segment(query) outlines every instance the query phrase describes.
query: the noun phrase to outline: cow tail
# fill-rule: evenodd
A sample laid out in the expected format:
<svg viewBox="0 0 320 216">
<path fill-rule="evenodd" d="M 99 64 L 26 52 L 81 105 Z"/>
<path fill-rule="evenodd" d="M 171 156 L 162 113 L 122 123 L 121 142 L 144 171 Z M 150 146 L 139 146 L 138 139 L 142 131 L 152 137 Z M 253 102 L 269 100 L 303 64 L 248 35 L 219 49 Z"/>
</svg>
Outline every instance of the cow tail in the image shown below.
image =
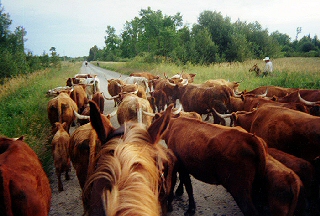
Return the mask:
<svg viewBox="0 0 320 216">
<path fill-rule="evenodd" d="M 87 179 L 93 172 L 95 167 L 94 162 L 95 157 L 97 153 L 96 136 L 96 134 L 93 129 L 92 131 L 91 129 L 89 140 L 89 164 L 87 174 Z"/>
<path fill-rule="evenodd" d="M 58 121 L 61 123 L 63 123 L 62 114 L 62 103 L 60 102 L 62 102 L 60 98 L 58 98 L 58 108 L 57 106 L 58 112 Z"/>
<path fill-rule="evenodd" d="M 12 204 L 11 201 L 12 200 L 10 190 L 9 191 L 10 184 L 8 180 L 6 178 L 5 180 L 4 170 L 3 170 L 0 165 L 0 212 L 3 213 L 5 214 L 3 215 L 11 215 Z"/>
<path fill-rule="evenodd" d="M 252 146 L 254 150 L 258 157 L 257 159 L 258 161 L 257 163 L 258 165 L 256 174 L 259 179 L 260 179 L 265 176 L 266 172 L 266 158 L 268 153 L 267 152 L 267 144 L 260 138 L 258 138 L 254 133 L 253 136 L 255 141 Z"/>
<path fill-rule="evenodd" d="M 296 174 L 292 173 L 295 178 L 294 177 L 294 182 L 292 182 L 291 187 L 291 191 L 293 194 L 293 199 L 290 206 L 289 210 L 288 215 L 294 215 L 296 208 L 298 207 L 299 210 L 301 211 L 301 210 L 298 205 L 298 203 L 304 205 L 302 204 L 304 201 L 304 195 L 301 193 L 303 193 L 303 189 L 301 190 L 302 185 L 303 185 L 300 179 Z"/>
</svg>

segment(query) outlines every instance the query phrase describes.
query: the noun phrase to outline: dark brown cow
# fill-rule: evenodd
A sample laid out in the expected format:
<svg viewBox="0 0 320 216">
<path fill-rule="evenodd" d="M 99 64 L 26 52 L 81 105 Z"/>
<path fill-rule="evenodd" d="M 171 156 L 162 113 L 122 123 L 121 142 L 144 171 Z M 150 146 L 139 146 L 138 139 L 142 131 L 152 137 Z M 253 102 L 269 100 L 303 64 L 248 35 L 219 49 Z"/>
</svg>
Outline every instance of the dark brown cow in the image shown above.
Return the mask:
<svg viewBox="0 0 320 216">
<path fill-rule="evenodd" d="M 169 101 L 168 100 L 166 93 L 162 90 L 161 89 L 158 89 L 154 90 L 151 94 L 151 95 L 154 99 L 155 108 L 156 107 L 158 112 L 160 112 L 164 110 L 166 105 L 167 105 Z"/>
<path fill-rule="evenodd" d="M 176 99 L 177 99 L 175 95 L 174 94 L 174 85 L 171 84 L 174 84 L 174 81 L 170 79 L 164 78 L 166 79 L 160 78 L 156 80 L 153 80 L 154 91 L 157 90 L 162 90 L 166 95 L 168 99 L 168 104 L 173 103 L 175 103 Z"/>
<path fill-rule="evenodd" d="M 101 114 L 105 113 L 104 112 L 104 108 L 105 100 L 103 95 L 104 94 L 100 92 L 96 92 L 93 96 L 92 100 L 96 103 L 99 109 Z"/>
<path fill-rule="evenodd" d="M 197 179 L 210 184 L 221 184 L 229 191 L 242 211 L 246 215 L 259 215 L 252 202 L 251 192 L 254 179 L 258 176 L 263 176 L 266 168 L 266 143 L 260 138 L 250 133 L 248 133 L 240 127 L 234 128 L 202 122 L 198 120 L 190 118 L 178 117 L 180 118 L 171 118 L 167 127 L 164 131 L 162 138 L 166 141 L 168 148 L 172 150 L 178 159 L 179 163 L 179 176 L 186 188 L 189 198 L 189 206 L 187 214 L 194 214 L 195 210 L 195 203 L 189 173 Z M 163 120 L 163 115 L 154 122 L 150 127 L 157 124 Z M 166 112 L 171 112 L 172 104 L 166 110 Z M 169 204 L 171 203 L 173 197 L 170 197 Z"/>
<path fill-rule="evenodd" d="M 214 87 L 209 87 L 207 88 L 192 84 L 185 84 L 179 83 L 181 84 L 175 86 L 174 93 L 175 97 L 179 99 L 183 107 L 184 111 L 189 112 L 194 111 L 201 115 L 206 114 L 213 113 L 214 117 L 214 123 L 219 123 L 221 119 L 216 116 L 215 112 L 212 111 L 212 108 L 216 109 L 220 113 L 227 113 L 230 105 L 230 92 L 227 86 L 222 85 L 218 85 Z M 224 124 L 226 123 L 223 120 L 221 123 Z"/>
<path fill-rule="evenodd" d="M 23 138 L 15 139 L 11 139 L 3 137 L 0 137 L 0 211 L 1 215 L 45 216 L 49 214 L 51 198 L 51 190 L 49 180 L 42 167 L 42 165 L 37 155 L 23 140 Z"/>
<path fill-rule="evenodd" d="M 245 93 L 248 94 L 253 94 L 260 95 L 265 93 L 267 89 L 267 95 L 265 96 L 270 97 L 276 96 L 279 97 L 283 97 L 299 89 L 295 88 L 287 88 L 276 86 L 262 86 L 257 88 L 247 92 L 246 90 Z"/>
<path fill-rule="evenodd" d="M 113 97 L 118 95 L 121 91 L 121 86 L 125 84 L 122 80 L 118 79 L 111 79 L 107 80 L 108 82 L 108 90 L 109 94 Z M 119 100 L 120 99 L 116 98 L 114 100 L 114 107 L 116 107 L 119 102 Z"/>
<path fill-rule="evenodd" d="M 60 93 L 58 96 L 52 99 L 48 102 L 47 111 L 48 109 L 48 117 L 53 129 L 55 126 L 55 122 L 59 122 L 61 123 L 66 122 L 66 129 L 69 133 L 70 125 L 74 122 L 75 118 L 74 111 L 78 112 L 78 108 L 76 103 L 72 100 L 68 94 L 64 93 Z"/>
<path fill-rule="evenodd" d="M 233 113 L 232 115 L 236 126 L 241 126 L 249 132 L 253 133 L 262 138 L 267 142 L 269 147 L 273 147 L 296 156 L 304 159 L 310 162 L 311 161 L 320 155 L 320 117 L 315 116 L 294 110 L 282 107 L 270 105 L 265 105 L 252 112 L 240 113 Z"/>
<path fill-rule="evenodd" d="M 68 152 L 69 142 L 70 138 L 69 134 L 64 128 L 66 125 L 66 121 L 62 124 L 58 122 L 54 123 L 56 124 L 57 131 L 54 136 L 52 140 L 52 151 L 56 173 L 56 174 L 58 178 L 58 189 L 59 191 L 63 191 L 63 185 L 61 179 L 61 175 L 64 171 L 65 173 L 65 179 L 70 180 L 69 173 L 71 169 L 70 158 Z"/>
</svg>

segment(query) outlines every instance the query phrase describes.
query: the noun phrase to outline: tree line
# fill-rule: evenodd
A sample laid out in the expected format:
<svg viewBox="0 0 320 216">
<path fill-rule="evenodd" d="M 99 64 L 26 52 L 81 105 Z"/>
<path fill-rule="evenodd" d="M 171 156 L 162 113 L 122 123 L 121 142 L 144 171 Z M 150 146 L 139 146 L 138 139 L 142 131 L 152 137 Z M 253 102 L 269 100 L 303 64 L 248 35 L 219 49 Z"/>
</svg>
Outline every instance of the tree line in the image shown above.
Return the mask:
<svg viewBox="0 0 320 216">
<path fill-rule="evenodd" d="M 55 47 L 51 47 L 51 58 L 45 51 L 41 56 L 37 56 L 33 55 L 31 51 L 25 52 L 24 44 L 26 40 L 27 31 L 21 26 L 16 27 L 14 31 L 11 31 L 10 28 L 12 21 L 10 18 L 10 14 L 6 13 L 0 2 L 0 84 L 3 84 L 5 80 L 21 74 L 26 74 L 42 69 L 50 67 L 60 67 L 60 60 L 58 55 L 55 49 Z"/>
<path fill-rule="evenodd" d="M 291 42 L 291 38 L 286 34 L 276 31 L 269 34 L 268 30 L 263 28 L 258 22 L 249 23 L 238 20 L 232 24 L 230 17 L 223 17 L 221 12 L 213 11 L 204 11 L 199 15 L 197 23 L 191 26 L 183 25 L 182 15 L 179 12 L 172 16 L 164 15 L 160 10 L 154 11 L 149 7 L 146 9 L 141 9 L 138 16 L 132 20 L 126 22 L 120 35 L 116 35 L 116 29 L 111 26 L 107 26 L 105 40 L 105 46 L 101 49 L 94 45 L 89 51 L 88 60 L 107 61 L 121 61 L 131 59 L 140 56 L 145 62 L 168 61 L 180 64 L 185 64 L 188 62 L 195 64 L 209 64 L 217 62 L 242 62 L 249 59 L 257 59 L 269 56 L 272 58 L 297 56 L 312 57 L 320 57 L 320 42 L 317 36 L 305 36 L 298 40 L 298 36 L 301 32 L 301 27 L 297 27 L 297 38 Z"/>
</svg>

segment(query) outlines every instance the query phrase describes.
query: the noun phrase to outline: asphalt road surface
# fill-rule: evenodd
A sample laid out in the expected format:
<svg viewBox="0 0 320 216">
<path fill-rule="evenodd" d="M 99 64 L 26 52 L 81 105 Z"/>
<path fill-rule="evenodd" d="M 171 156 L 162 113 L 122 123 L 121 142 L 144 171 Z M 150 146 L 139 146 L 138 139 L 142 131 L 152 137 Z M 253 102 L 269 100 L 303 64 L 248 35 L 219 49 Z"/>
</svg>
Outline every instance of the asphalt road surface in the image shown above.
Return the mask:
<svg viewBox="0 0 320 216">
<path fill-rule="evenodd" d="M 227 192 L 225 188 L 221 186 L 207 184 L 199 181 L 191 177 L 196 205 L 196 212 L 195 216 L 220 216 L 224 215 L 228 216 L 230 215 L 241 216 L 243 215 L 231 195 Z M 83 209 L 81 195 L 81 190 L 73 167 L 70 175 L 71 179 L 70 181 L 63 180 L 64 191 L 58 193 L 57 178 L 53 169 L 49 176 L 52 189 L 52 198 L 51 207 L 49 215 L 52 216 L 61 216 L 66 215 L 79 216 L 83 214 Z M 103 69 L 89 63 L 87 67 L 83 64 L 78 73 L 82 73 L 97 74 L 101 83 L 100 86 L 102 91 L 107 97 L 109 96 L 107 88 L 107 79 L 115 78 L 119 78 L 120 74 L 115 72 Z M 176 197 L 173 202 L 173 212 L 167 214 L 170 216 L 182 216 L 188 208 L 188 197 L 186 192 L 180 197 Z M 115 109 L 113 100 L 105 100 L 105 114 L 111 113 Z M 116 116 L 115 115 L 111 120 L 114 127 L 119 127 Z M 121 78 L 125 77 L 123 74 Z"/>
</svg>

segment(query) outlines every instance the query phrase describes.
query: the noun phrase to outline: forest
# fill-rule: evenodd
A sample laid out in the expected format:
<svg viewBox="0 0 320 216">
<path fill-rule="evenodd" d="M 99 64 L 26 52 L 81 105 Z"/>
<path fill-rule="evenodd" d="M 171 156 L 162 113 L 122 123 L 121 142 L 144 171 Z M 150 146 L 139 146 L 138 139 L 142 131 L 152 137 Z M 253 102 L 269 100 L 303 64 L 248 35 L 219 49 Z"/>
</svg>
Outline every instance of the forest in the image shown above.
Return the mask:
<svg viewBox="0 0 320 216">
<path fill-rule="evenodd" d="M 138 16 L 130 21 L 126 21 L 120 35 L 116 35 L 116 29 L 111 26 L 107 26 L 105 40 L 105 46 L 101 49 L 94 45 L 89 51 L 88 61 L 127 61 L 137 56 L 142 57 L 143 61 L 150 62 L 157 62 L 168 61 L 173 63 L 182 64 L 188 63 L 205 65 L 222 62 L 242 62 L 249 59 L 261 59 L 268 55 L 272 58 L 289 57 L 320 57 L 320 41 L 316 35 L 312 37 L 307 35 L 298 40 L 302 27 L 297 27 L 296 32 L 296 38 L 292 39 L 287 34 L 277 31 L 270 33 L 265 29 L 258 22 L 248 23 L 239 19 L 232 24 L 230 17 L 223 17 L 221 12 L 213 11 L 203 11 L 198 18 L 198 22 L 190 26 L 183 23 L 183 17 L 179 12 L 172 16 L 164 15 L 160 10 L 154 11 L 149 7 L 146 9 L 141 9 Z"/>
</svg>

